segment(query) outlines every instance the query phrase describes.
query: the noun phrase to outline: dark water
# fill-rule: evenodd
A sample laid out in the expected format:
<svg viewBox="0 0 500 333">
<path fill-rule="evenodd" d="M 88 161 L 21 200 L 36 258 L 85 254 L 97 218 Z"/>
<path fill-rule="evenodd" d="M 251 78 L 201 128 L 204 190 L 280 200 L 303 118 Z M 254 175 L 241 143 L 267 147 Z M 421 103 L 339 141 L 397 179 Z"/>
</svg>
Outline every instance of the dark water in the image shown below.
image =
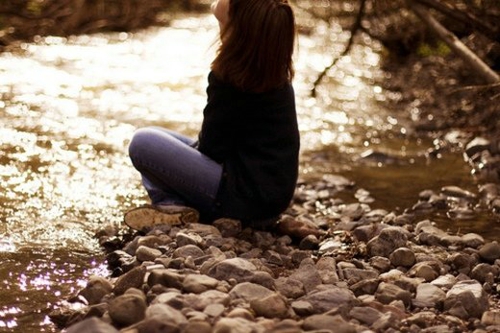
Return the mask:
<svg viewBox="0 0 500 333">
<path fill-rule="evenodd" d="M 218 34 L 216 21 L 208 16 L 178 19 L 171 27 L 150 29 L 134 34 L 108 34 L 63 38 L 49 37 L 0 55 L 0 181 L 2 186 L 0 216 L 0 332 L 58 332 L 46 315 L 84 285 L 88 275 L 108 275 L 103 256 L 94 237 L 95 230 L 121 228 L 122 214 L 129 208 L 147 201 L 139 180 L 127 157 L 128 141 L 136 128 L 148 125 L 166 126 L 195 136 L 199 128 L 205 99 L 206 73 L 215 50 L 213 44 Z M 319 90 L 317 99 L 309 97 L 309 90 L 319 71 L 341 52 L 348 34 L 337 27 L 316 26 L 317 32 L 310 36 L 301 36 L 296 62 L 297 76 L 295 82 L 303 151 L 301 177 L 312 179 L 326 173 L 342 174 L 370 193 L 374 200 L 372 207 L 399 211 L 415 203 L 421 190 L 453 184 L 474 190 L 475 185 L 459 154 L 452 154 L 430 161 L 422 154 L 433 143 L 408 136 L 404 113 L 397 109 L 399 94 L 383 90 L 377 83 L 388 78 L 379 68 L 379 45 L 368 40 L 366 46 L 356 46 L 348 57 L 342 59 Z M 491 222 L 486 218 L 476 223 L 441 221 L 446 228 L 500 235 L 500 230 L 491 227 Z M 404 163 L 373 165 L 356 163 L 357 158 L 369 148 L 400 158 Z"/>
</svg>

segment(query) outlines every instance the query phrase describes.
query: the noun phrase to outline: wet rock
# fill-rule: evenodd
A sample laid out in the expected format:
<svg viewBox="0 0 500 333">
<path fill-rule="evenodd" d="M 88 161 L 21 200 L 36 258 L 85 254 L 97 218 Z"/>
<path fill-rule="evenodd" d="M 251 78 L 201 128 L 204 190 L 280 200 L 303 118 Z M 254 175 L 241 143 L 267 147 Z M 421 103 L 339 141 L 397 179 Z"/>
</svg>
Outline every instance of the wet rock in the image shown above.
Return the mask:
<svg viewBox="0 0 500 333">
<path fill-rule="evenodd" d="M 211 333 L 212 331 L 212 327 L 208 322 L 204 321 L 192 321 L 187 324 L 183 330 L 182 333 Z"/>
<path fill-rule="evenodd" d="M 274 289 L 275 287 L 275 282 L 274 278 L 270 275 L 270 273 L 263 271 L 256 271 L 251 277 L 249 281 L 263 286 L 270 289 Z"/>
<path fill-rule="evenodd" d="M 393 164 L 399 162 L 399 159 L 386 153 L 374 151 L 373 149 L 369 149 L 360 154 L 360 160 L 364 162 L 365 163 L 371 163 L 379 165 L 382 164 Z"/>
<path fill-rule="evenodd" d="M 428 283 L 423 283 L 417 287 L 416 291 L 416 295 L 412 302 L 413 306 L 420 308 L 430 308 L 441 309 L 443 303 L 446 297 L 446 293 L 438 287 L 432 284 Z"/>
<path fill-rule="evenodd" d="M 300 241 L 299 248 L 303 250 L 310 250 L 318 248 L 320 242 L 316 236 L 314 235 L 308 235 Z"/>
<path fill-rule="evenodd" d="M 383 313 L 375 309 L 368 306 L 365 306 L 361 307 L 355 307 L 349 312 L 349 316 L 359 321 L 360 322 L 369 326 L 373 325 L 376 321 L 380 319 L 383 314 Z"/>
<path fill-rule="evenodd" d="M 147 261 L 153 261 L 158 257 L 162 255 L 162 253 L 160 250 L 151 248 L 143 245 L 142 245 L 137 248 L 137 250 L 135 254 L 138 260 L 142 262 Z"/>
<path fill-rule="evenodd" d="M 213 222 L 213 226 L 217 228 L 220 232 L 223 237 L 236 237 L 242 230 L 242 225 L 240 221 L 238 220 L 225 218 L 221 218 Z"/>
<path fill-rule="evenodd" d="M 95 276 L 91 276 L 88 281 L 86 287 L 79 292 L 79 295 L 85 298 L 90 305 L 97 304 L 101 301 L 103 297 L 111 292 L 113 288 L 112 284 L 106 279 L 102 277 Z"/>
<path fill-rule="evenodd" d="M 394 281 L 392 282 L 399 287 L 412 293 L 415 293 L 416 290 L 419 285 L 425 282 L 425 280 L 421 278 L 413 278 L 405 276 L 401 276 L 401 278 Z"/>
<path fill-rule="evenodd" d="M 197 274 L 189 274 L 182 280 L 182 289 L 187 292 L 199 294 L 210 289 L 214 289 L 218 286 L 219 282 L 218 280 L 202 274 L 201 275 Z"/>
<path fill-rule="evenodd" d="M 442 289 L 446 289 L 448 290 L 450 289 L 456 284 L 457 280 L 454 276 L 450 274 L 446 274 L 446 275 L 439 276 L 438 278 L 430 282 L 432 284 Z"/>
<path fill-rule="evenodd" d="M 317 261 L 316 266 L 317 270 L 323 284 L 333 284 L 339 281 L 339 278 L 336 269 L 336 262 L 334 258 L 330 257 L 322 257 Z"/>
<path fill-rule="evenodd" d="M 147 318 L 144 320 L 133 326 L 130 333 L 162 333 L 166 332 L 173 333 L 180 333 L 180 329 L 175 323 L 171 322 L 170 323 L 166 317 L 157 316 L 159 317 L 155 317 Z M 124 331 L 124 333 L 128 333 L 128 331 Z"/>
<path fill-rule="evenodd" d="M 228 318 L 241 318 L 252 321 L 254 318 L 253 314 L 251 313 L 249 309 L 239 308 L 234 308 L 234 309 L 230 311 L 227 315 Z"/>
<path fill-rule="evenodd" d="M 276 293 L 272 293 L 268 295 L 261 298 L 256 298 L 251 301 L 250 304 L 251 307 L 257 316 L 261 316 L 267 318 L 286 318 L 289 314 L 289 309 L 287 303 L 283 297 Z"/>
<path fill-rule="evenodd" d="M 171 288 L 167 288 L 163 287 L 165 292 L 160 292 L 157 296 L 148 295 L 150 300 L 150 304 L 166 304 L 175 308 L 178 309 L 182 308 L 185 304 L 184 298 L 180 292 Z M 154 286 L 157 287 L 158 285 Z"/>
<path fill-rule="evenodd" d="M 343 189 L 352 187 L 355 183 L 347 178 L 343 176 L 334 174 L 326 174 L 321 178 L 331 186 L 335 187 L 337 189 Z"/>
<path fill-rule="evenodd" d="M 314 313 L 314 309 L 312 304 L 306 301 L 298 300 L 300 301 L 296 301 L 292 302 L 291 307 L 296 314 L 300 316 L 308 316 Z"/>
<path fill-rule="evenodd" d="M 479 254 L 481 258 L 482 259 L 486 261 L 491 263 L 500 258 L 500 244 L 498 244 L 495 240 L 494 242 L 490 242 L 483 245 L 479 250 Z"/>
<path fill-rule="evenodd" d="M 407 307 L 411 302 L 412 296 L 410 292 L 399 287 L 394 284 L 382 282 L 379 285 L 377 290 L 375 294 L 375 299 L 384 304 L 388 304 L 392 302 L 397 300 L 401 300 Z"/>
<path fill-rule="evenodd" d="M 303 285 L 306 293 L 308 293 L 316 288 L 317 286 L 322 284 L 322 280 L 317 268 L 313 260 L 311 259 L 306 259 L 301 262 L 299 268 L 289 277 L 295 280 L 300 281 Z"/>
<path fill-rule="evenodd" d="M 85 315 L 86 318 L 92 317 L 96 317 L 100 318 L 104 316 L 104 314 L 108 311 L 109 305 L 108 303 L 102 303 L 98 304 L 92 305 L 88 307 L 88 310 Z"/>
<path fill-rule="evenodd" d="M 370 240 L 367 244 L 367 250 L 370 256 L 380 256 L 387 257 L 396 249 L 400 247 L 405 247 L 407 240 L 407 232 L 403 229 L 399 227 L 389 227 L 382 230 L 379 235 Z"/>
<path fill-rule="evenodd" d="M 370 265 L 381 273 L 383 273 L 389 271 L 391 264 L 390 259 L 383 257 L 379 256 L 375 256 L 371 258 L 370 259 Z"/>
<path fill-rule="evenodd" d="M 194 259 L 199 258 L 204 256 L 205 254 L 198 246 L 190 244 L 177 248 L 172 255 L 173 258 L 184 258 L 191 257 Z"/>
<path fill-rule="evenodd" d="M 404 320 L 404 321 L 410 325 L 416 325 L 420 328 L 417 329 L 429 327 L 428 326 L 433 322 L 434 322 L 437 316 L 436 314 L 430 311 L 423 311 L 412 315 Z"/>
<path fill-rule="evenodd" d="M 482 283 L 488 282 L 489 283 L 493 283 L 495 278 L 496 277 L 497 277 L 499 273 L 499 268 L 498 266 L 490 265 L 485 263 L 481 263 L 474 267 L 474 268 L 470 274 L 471 278 L 478 281 Z"/>
<path fill-rule="evenodd" d="M 350 267 L 342 269 L 342 274 L 345 280 L 347 280 L 348 284 L 352 284 L 365 280 L 376 279 L 379 275 L 378 271 L 373 270 L 354 268 L 348 268 Z"/>
<path fill-rule="evenodd" d="M 447 204 L 446 200 L 447 200 L 446 196 L 442 194 L 438 194 L 440 195 L 433 195 L 428 199 L 428 203 L 432 205 L 432 207 L 439 209 L 443 209 L 447 208 Z"/>
<path fill-rule="evenodd" d="M 213 333 L 264 333 L 264 329 L 251 321 L 243 318 L 222 318 L 214 325 Z"/>
<path fill-rule="evenodd" d="M 202 311 L 208 306 L 212 304 L 217 304 L 228 305 L 230 301 L 230 297 L 227 293 L 216 290 L 209 290 L 198 295 L 190 294 L 185 297 L 186 303 L 192 308 L 196 310 Z"/>
<path fill-rule="evenodd" d="M 357 203 L 351 203 L 353 204 L 349 204 L 345 205 L 341 211 L 342 212 L 342 216 L 350 218 L 352 220 L 359 220 L 364 214 L 367 210 L 367 208 L 365 205 Z"/>
<path fill-rule="evenodd" d="M 239 282 L 242 282 L 250 280 L 252 276 L 257 269 L 255 265 L 248 260 L 240 258 L 230 258 L 222 261 L 218 263 L 208 271 L 208 275 L 218 280 L 227 280 L 234 279 Z"/>
<path fill-rule="evenodd" d="M 89 318 L 84 320 L 69 327 L 66 332 L 69 333 L 87 333 L 85 332 L 92 333 L 119 333 L 119 331 L 112 326 L 99 319 L 95 318 Z"/>
<path fill-rule="evenodd" d="M 352 233 L 356 239 L 360 241 L 367 242 L 374 237 L 380 233 L 383 228 L 386 228 L 381 224 L 368 224 L 370 225 L 365 225 L 359 226 L 352 231 Z"/>
<path fill-rule="evenodd" d="M 308 219 L 297 219 L 291 216 L 287 215 L 283 215 L 277 227 L 278 231 L 283 234 L 289 235 L 289 236 L 294 238 L 301 239 L 310 235 L 314 235 L 318 237 L 325 234 L 324 230 L 319 229 L 318 225 Z"/>
<path fill-rule="evenodd" d="M 473 233 L 469 233 L 462 236 L 462 242 L 464 246 L 464 247 L 477 248 L 484 244 L 485 242 L 483 237 L 477 234 Z"/>
<path fill-rule="evenodd" d="M 323 331 L 321 330 L 331 331 L 334 327 L 335 333 L 355 333 L 356 331 L 355 327 L 341 318 L 340 316 L 320 315 L 312 315 L 314 316 L 307 317 L 304 321 L 302 327 L 305 331 Z"/>
<path fill-rule="evenodd" d="M 272 294 L 272 290 L 271 290 L 260 285 L 248 282 L 244 282 L 237 285 L 230 291 L 229 295 L 234 299 L 236 298 L 241 299 L 247 302 L 251 302 L 253 300 L 257 298 L 263 298 L 268 296 Z"/>
<path fill-rule="evenodd" d="M 440 276 L 439 271 L 431 262 L 423 261 L 425 262 L 420 262 L 416 264 L 412 267 L 408 273 L 411 276 L 422 278 L 426 281 L 429 282 L 435 280 L 435 279 Z"/>
<path fill-rule="evenodd" d="M 358 282 L 351 286 L 350 285 L 350 290 L 357 296 L 369 294 L 369 295 L 373 295 L 376 291 L 378 287 L 379 283 L 378 279 L 366 279 L 368 280 L 363 280 Z"/>
<path fill-rule="evenodd" d="M 493 212 L 497 214 L 500 213 L 500 196 L 499 198 L 495 198 L 490 204 L 491 208 L 493 211 Z"/>
<path fill-rule="evenodd" d="M 481 324 L 485 326 L 496 326 L 500 325 L 500 312 L 498 311 L 485 311 L 481 317 Z"/>
<path fill-rule="evenodd" d="M 450 311 L 454 308 L 456 310 L 455 315 L 464 319 L 467 319 L 471 317 L 477 318 L 481 318 L 482 314 L 489 308 L 488 297 L 480 283 L 474 280 L 465 280 L 457 283 L 447 292 L 445 301 L 444 302 L 444 310 Z"/>
<path fill-rule="evenodd" d="M 147 282 L 149 286 L 153 286 L 159 284 L 160 284 L 168 288 L 182 289 L 184 276 L 180 274 L 175 270 L 171 269 L 155 269 L 157 270 L 152 270 L 148 277 Z"/>
<path fill-rule="evenodd" d="M 164 234 L 159 234 L 161 235 L 149 235 L 138 237 L 136 239 L 137 248 L 136 249 L 140 246 L 145 246 L 151 248 L 158 248 L 166 245 L 170 243 L 172 240 L 168 235 Z"/>
<path fill-rule="evenodd" d="M 203 247 L 205 242 L 204 241 L 202 237 L 195 233 L 189 232 L 190 233 L 182 232 L 178 232 L 175 237 L 176 241 L 178 247 L 182 247 L 188 245 L 194 245 L 198 247 Z"/>
<path fill-rule="evenodd" d="M 186 318 L 182 313 L 182 312 L 166 304 L 159 304 L 153 304 L 148 307 L 145 314 L 146 317 L 144 321 L 144 325 L 156 326 L 166 325 L 166 327 L 173 327 L 178 329 L 185 326 L 188 322 Z M 141 331 L 148 332 L 143 329 L 142 328 Z"/>
<path fill-rule="evenodd" d="M 127 289 L 132 288 L 141 288 L 144 282 L 144 280 L 147 270 L 146 266 L 140 266 L 131 270 L 118 278 L 116 282 L 113 290 L 114 294 L 119 295 L 123 294 Z"/>
<path fill-rule="evenodd" d="M 109 315 L 114 322 L 120 326 L 128 326 L 136 323 L 142 320 L 145 316 L 145 312 L 147 308 L 147 305 L 144 299 L 139 296 L 132 294 L 125 294 L 117 297 L 110 302 L 108 311 Z"/>
<path fill-rule="evenodd" d="M 311 304 L 313 308 L 313 313 L 317 314 L 325 312 L 333 308 L 345 305 L 356 304 L 356 297 L 350 290 L 336 286 L 332 286 L 328 289 L 311 293 L 301 298 L 300 300 L 305 301 Z"/>
<path fill-rule="evenodd" d="M 476 198 L 476 194 L 473 193 L 456 186 L 446 186 L 442 188 L 441 187 L 441 191 L 444 195 L 452 197 L 468 199 L 472 199 Z"/>
<path fill-rule="evenodd" d="M 465 253 L 458 252 L 451 255 L 447 258 L 446 262 L 452 266 L 450 267 L 460 273 L 466 274 L 470 274 L 469 273 L 474 263 L 474 259 L 469 255 Z"/>
<path fill-rule="evenodd" d="M 204 308 L 203 313 L 207 314 L 210 317 L 214 318 L 218 317 L 223 314 L 224 310 L 225 312 L 225 307 L 224 305 L 219 303 L 214 303 L 216 304 L 210 304 Z"/>
<path fill-rule="evenodd" d="M 404 247 L 396 249 L 393 253 L 391 253 L 389 258 L 393 266 L 398 267 L 398 266 L 409 267 L 413 266 L 415 263 L 415 254 L 409 249 Z"/>
<path fill-rule="evenodd" d="M 400 319 L 397 315 L 392 312 L 387 312 L 389 313 L 385 313 L 370 327 L 377 332 L 388 332 L 390 328 L 395 328 L 399 327 L 400 323 Z"/>
<path fill-rule="evenodd" d="M 449 235 L 446 232 L 434 226 L 432 222 L 428 220 L 425 220 L 418 223 L 416 227 L 415 232 L 417 235 L 417 239 L 420 244 L 430 245 L 432 246 L 441 245 L 443 241 L 441 241 Z"/>
<path fill-rule="evenodd" d="M 290 278 L 281 277 L 275 280 L 275 287 L 278 292 L 284 296 L 288 298 L 296 299 L 304 295 L 305 293 L 304 287 L 303 283 L 297 280 Z"/>
<path fill-rule="evenodd" d="M 467 158 L 471 158 L 475 155 L 483 151 L 483 150 L 487 150 L 491 147 L 491 142 L 488 140 L 484 138 L 480 137 L 476 137 L 466 145 L 464 154 L 465 154 Z"/>
<path fill-rule="evenodd" d="M 190 232 L 196 233 L 197 234 L 204 238 L 214 236 L 222 237 L 220 232 L 215 226 L 211 224 L 191 223 L 186 226 L 186 229 Z"/>
</svg>

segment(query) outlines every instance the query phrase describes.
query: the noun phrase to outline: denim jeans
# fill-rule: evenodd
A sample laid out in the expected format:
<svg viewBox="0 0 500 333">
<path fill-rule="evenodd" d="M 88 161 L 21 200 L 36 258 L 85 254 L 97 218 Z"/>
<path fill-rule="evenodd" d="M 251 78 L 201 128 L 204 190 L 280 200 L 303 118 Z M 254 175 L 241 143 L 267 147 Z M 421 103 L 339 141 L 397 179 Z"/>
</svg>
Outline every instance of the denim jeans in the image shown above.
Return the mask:
<svg viewBox="0 0 500 333">
<path fill-rule="evenodd" d="M 194 140 L 172 131 L 158 127 L 148 127 L 140 129 L 135 133 L 129 146 L 129 154 L 134 166 L 142 175 L 142 181 L 153 205 L 185 205 L 195 208 L 203 215 L 210 215 L 220 183 L 222 174 L 222 166 L 192 147 Z"/>
</svg>

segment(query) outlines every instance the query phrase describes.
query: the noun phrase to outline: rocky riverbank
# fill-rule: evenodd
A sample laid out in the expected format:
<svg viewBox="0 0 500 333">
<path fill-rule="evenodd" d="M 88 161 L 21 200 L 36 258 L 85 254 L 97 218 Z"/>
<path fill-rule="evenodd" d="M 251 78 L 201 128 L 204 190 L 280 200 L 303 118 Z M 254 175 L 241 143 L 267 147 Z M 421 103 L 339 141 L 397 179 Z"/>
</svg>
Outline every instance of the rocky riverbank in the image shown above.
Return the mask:
<svg viewBox="0 0 500 333">
<path fill-rule="evenodd" d="M 492 183 L 482 186 L 475 194 L 453 186 L 445 188 L 439 193 L 424 191 L 413 207 L 400 214 L 372 208 L 363 203 L 346 203 L 334 198 L 338 193 L 355 189 L 355 184 L 340 176 L 326 175 L 314 184 L 299 184 L 293 205 L 280 222 L 285 226 L 293 225 L 291 236 L 272 231 L 261 231 L 242 227 L 239 221 L 224 219 L 215 221 L 212 225 L 198 224 L 158 228 L 145 235 L 137 233 L 119 237 L 100 234 L 101 244 L 109 250 L 108 261 L 115 277 L 91 277 L 86 286 L 70 302 L 81 305 L 78 310 L 68 308 L 55 310 L 51 315 L 52 320 L 71 332 L 235 332 L 446 332 L 500 332 L 500 312 L 498 305 L 500 262 L 500 245 L 475 234 L 450 234 L 438 228 L 426 216 L 437 209 L 455 215 L 458 208 L 482 206 L 497 210 L 500 199 L 500 186 Z M 301 238 L 302 231 L 316 228 L 314 233 Z M 325 214 L 317 214 L 318 205 Z"/>
</svg>

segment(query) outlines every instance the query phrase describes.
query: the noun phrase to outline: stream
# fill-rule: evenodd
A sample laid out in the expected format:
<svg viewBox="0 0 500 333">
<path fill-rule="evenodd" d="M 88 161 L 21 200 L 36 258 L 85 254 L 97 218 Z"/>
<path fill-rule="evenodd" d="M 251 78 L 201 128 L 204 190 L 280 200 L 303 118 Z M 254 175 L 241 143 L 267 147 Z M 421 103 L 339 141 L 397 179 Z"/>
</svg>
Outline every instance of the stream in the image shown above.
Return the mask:
<svg viewBox="0 0 500 333">
<path fill-rule="evenodd" d="M 135 129 L 150 125 L 164 126 L 195 136 L 200 126 L 205 102 L 206 75 L 215 52 L 218 30 L 216 20 L 205 14 L 176 19 L 169 27 L 156 27 L 133 33 L 113 33 L 77 36 L 67 38 L 45 37 L 0 55 L 0 180 L 2 187 L 0 198 L 0 332 L 59 332 L 47 314 L 84 286 L 89 275 L 109 275 L 103 254 L 94 235 L 103 228 L 121 228 L 122 214 L 128 209 L 147 202 L 146 194 L 141 185 L 139 175 L 128 160 L 127 145 Z M 399 212 L 417 202 L 419 192 L 425 189 L 439 190 L 441 186 L 454 185 L 473 190 L 476 186 L 460 153 L 451 153 L 430 161 L 424 153 L 432 144 L 432 140 L 408 135 L 410 119 L 398 104 L 400 93 L 386 91 L 377 83 L 391 78 L 380 69 L 380 46 L 369 39 L 353 48 L 349 56 L 342 58 L 320 87 L 316 98 L 310 97 L 309 91 L 318 73 L 341 51 L 350 35 L 339 27 L 317 25 L 312 35 L 300 35 L 296 61 L 296 78 L 294 82 L 302 141 L 301 179 L 308 181 L 329 173 L 342 175 L 354 181 L 374 199 L 370 206 Z M 488 221 L 454 223 L 442 218 L 441 227 L 463 232 L 475 232 L 491 237 L 500 235 L 500 230 L 489 228 Z M 359 162 L 369 149 L 396 158 L 399 163 Z"/>
</svg>

